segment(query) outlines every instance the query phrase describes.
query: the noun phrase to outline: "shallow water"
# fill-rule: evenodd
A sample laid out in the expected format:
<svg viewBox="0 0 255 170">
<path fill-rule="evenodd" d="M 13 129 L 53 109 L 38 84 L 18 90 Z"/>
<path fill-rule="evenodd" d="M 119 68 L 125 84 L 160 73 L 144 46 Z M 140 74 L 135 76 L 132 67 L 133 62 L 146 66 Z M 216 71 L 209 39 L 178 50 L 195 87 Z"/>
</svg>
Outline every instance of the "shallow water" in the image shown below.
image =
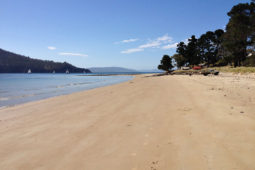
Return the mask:
<svg viewBox="0 0 255 170">
<path fill-rule="evenodd" d="M 14 105 L 28 102 L 47 98 L 71 93 L 95 88 L 114 84 L 119 83 L 130 80 L 134 77 L 132 76 L 78 76 L 81 74 L 0 74 L 0 107 Z"/>
</svg>

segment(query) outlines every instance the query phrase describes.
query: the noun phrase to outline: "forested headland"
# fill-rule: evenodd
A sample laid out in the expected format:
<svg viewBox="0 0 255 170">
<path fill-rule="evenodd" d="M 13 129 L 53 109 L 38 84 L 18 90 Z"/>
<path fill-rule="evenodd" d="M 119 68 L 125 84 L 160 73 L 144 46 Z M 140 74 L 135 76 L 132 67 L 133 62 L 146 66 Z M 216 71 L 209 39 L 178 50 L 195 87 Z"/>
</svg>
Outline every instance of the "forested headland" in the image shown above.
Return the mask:
<svg viewBox="0 0 255 170">
<path fill-rule="evenodd" d="M 44 60 L 35 59 L 17 54 L 0 49 L 0 73 L 27 73 L 29 69 L 33 73 L 54 73 L 52 72 L 59 73 L 65 73 L 67 69 L 70 73 L 84 73 L 82 72 L 90 73 L 90 69 L 79 68 L 72 65 L 66 62 L 63 63 L 50 61 Z"/>
</svg>

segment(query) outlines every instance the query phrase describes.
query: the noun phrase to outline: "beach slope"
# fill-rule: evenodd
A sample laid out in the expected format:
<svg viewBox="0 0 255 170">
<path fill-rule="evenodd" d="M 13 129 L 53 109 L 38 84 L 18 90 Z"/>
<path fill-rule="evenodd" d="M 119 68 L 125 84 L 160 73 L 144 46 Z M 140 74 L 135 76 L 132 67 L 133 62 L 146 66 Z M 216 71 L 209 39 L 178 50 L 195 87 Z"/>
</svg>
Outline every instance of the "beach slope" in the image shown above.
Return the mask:
<svg viewBox="0 0 255 170">
<path fill-rule="evenodd" d="M 255 80 L 251 78 L 232 76 L 205 77 L 201 76 L 171 76 L 149 77 L 145 75 L 138 75 L 134 80 L 115 85 L 29 103 L 0 110 L 0 169 L 55 169 L 120 170 L 191 170 L 222 169 L 255 170 Z"/>
</svg>

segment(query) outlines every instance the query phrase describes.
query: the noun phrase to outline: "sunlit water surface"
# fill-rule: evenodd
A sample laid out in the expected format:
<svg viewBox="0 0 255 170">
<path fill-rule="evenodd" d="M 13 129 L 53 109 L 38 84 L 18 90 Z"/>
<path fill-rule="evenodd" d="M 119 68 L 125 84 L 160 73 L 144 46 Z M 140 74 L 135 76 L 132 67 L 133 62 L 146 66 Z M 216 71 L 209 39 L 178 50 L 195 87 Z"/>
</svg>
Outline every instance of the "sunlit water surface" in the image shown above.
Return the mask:
<svg viewBox="0 0 255 170">
<path fill-rule="evenodd" d="M 132 76 L 80 76 L 80 74 L 0 74 L 0 107 L 9 106 L 28 102 L 47 98 L 71 93 L 95 88 L 114 84 L 119 83 L 130 80 L 134 77 Z"/>
</svg>

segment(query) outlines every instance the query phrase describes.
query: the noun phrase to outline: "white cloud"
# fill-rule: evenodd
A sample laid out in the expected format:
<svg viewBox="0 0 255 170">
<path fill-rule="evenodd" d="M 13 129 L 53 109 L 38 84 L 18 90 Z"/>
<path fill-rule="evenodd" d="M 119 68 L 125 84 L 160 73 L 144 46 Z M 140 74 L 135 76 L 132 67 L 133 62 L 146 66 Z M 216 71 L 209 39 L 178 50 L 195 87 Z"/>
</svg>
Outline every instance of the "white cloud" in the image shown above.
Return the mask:
<svg viewBox="0 0 255 170">
<path fill-rule="evenodd" d="M 165 35 L 161 37 L 158 37 L 157 40 L 159 42 L 171 42 L 172 41 L 172 37 L 168 36 L 168 34 Z"/>
<path fill-rule="evenodd" d="M 140 39 L 129 39 L 121 41 L 123 43 L 128 43 L 138 41 Z"/>
<path fill-rule="evenodd" d="M 140 39 L 134 38 L 129 38 L 131 39 L 121 40 L 123 41 L 114 42 L 114 44 L 128 43 L 135 42 L 139 40 Z"/>
<path fill-rule="evenodd" d="M 166 49 L 172 49 L 176 48 L 178 43 L 173 43 L 175 44 L 169 44 L 162 47 L 162 49 L 168 50 Z"/>
<path fill-rule="evenodd" d="M 62 52 L 60 53 L 59 54 L 59 55 L 64 56 L 75 56 L 85 57 L 89 56 L 86 54 L 76 53 Z"/>
<path fill-rule="evenodd" d="M 226 31 L 226 27 L 227 28 L 225 24 L 222 28 L 225 32 Z"/>
<path fill-rule="evenodd" d="M 183 41 L 187 46 L 188 42 L 189 39 L 186 39 Z"/>
<path fill-rule="evenodd" d="M 154 48 L 159 47 L 163 44 L 165 44 L 171 42 L 172 42 L 172 37 L 168 36 L 168 34 L 165 35 L 161 37 L 156 38 L 158 39 L 149 42 L 143 45 L 140 45 L 139 48 Z"/>
<path fill-rule="evenodd" d="M 161 43 L 157 41 L 154 41 L 150 42 L 146 44 L 141 45 L 138 47 L 142 49 L 147 48 L 153 48 L 158 47 L 162 44 Z"/>
<path fill-rule="evenodd" d="M 129 49 L 122 51 L 121 52 L 121 53 L 126 54 L 128 54 L 136 52 L 144 51 L 144 49 L 140 48 L 132 48 L 134 49 Z"/>
<path fill-rule="evenodd" d="M 165 45 L 165 46 L 161 47 L 164 49 L 168 47 L 164 47 L 167 46 L 166 44 L 172 42 L 172 37 L 168 36 L 168 34 L 164 34 L 166 35 L 157 38 L 146 43 L 141 45 L 136 48 L 128 49 L 124 51 L 121 51 L 121 53 L 128 54 L 136 52 L 144 51 L 144 49 L 149 48 L 160 48 L 160 46 Z"/>
<path fill-rule="evenodd" d="M 56 47 L 52 46 L 48 46 L 48 49 L 51 50 L 56 50 Z"/>
</svg>

